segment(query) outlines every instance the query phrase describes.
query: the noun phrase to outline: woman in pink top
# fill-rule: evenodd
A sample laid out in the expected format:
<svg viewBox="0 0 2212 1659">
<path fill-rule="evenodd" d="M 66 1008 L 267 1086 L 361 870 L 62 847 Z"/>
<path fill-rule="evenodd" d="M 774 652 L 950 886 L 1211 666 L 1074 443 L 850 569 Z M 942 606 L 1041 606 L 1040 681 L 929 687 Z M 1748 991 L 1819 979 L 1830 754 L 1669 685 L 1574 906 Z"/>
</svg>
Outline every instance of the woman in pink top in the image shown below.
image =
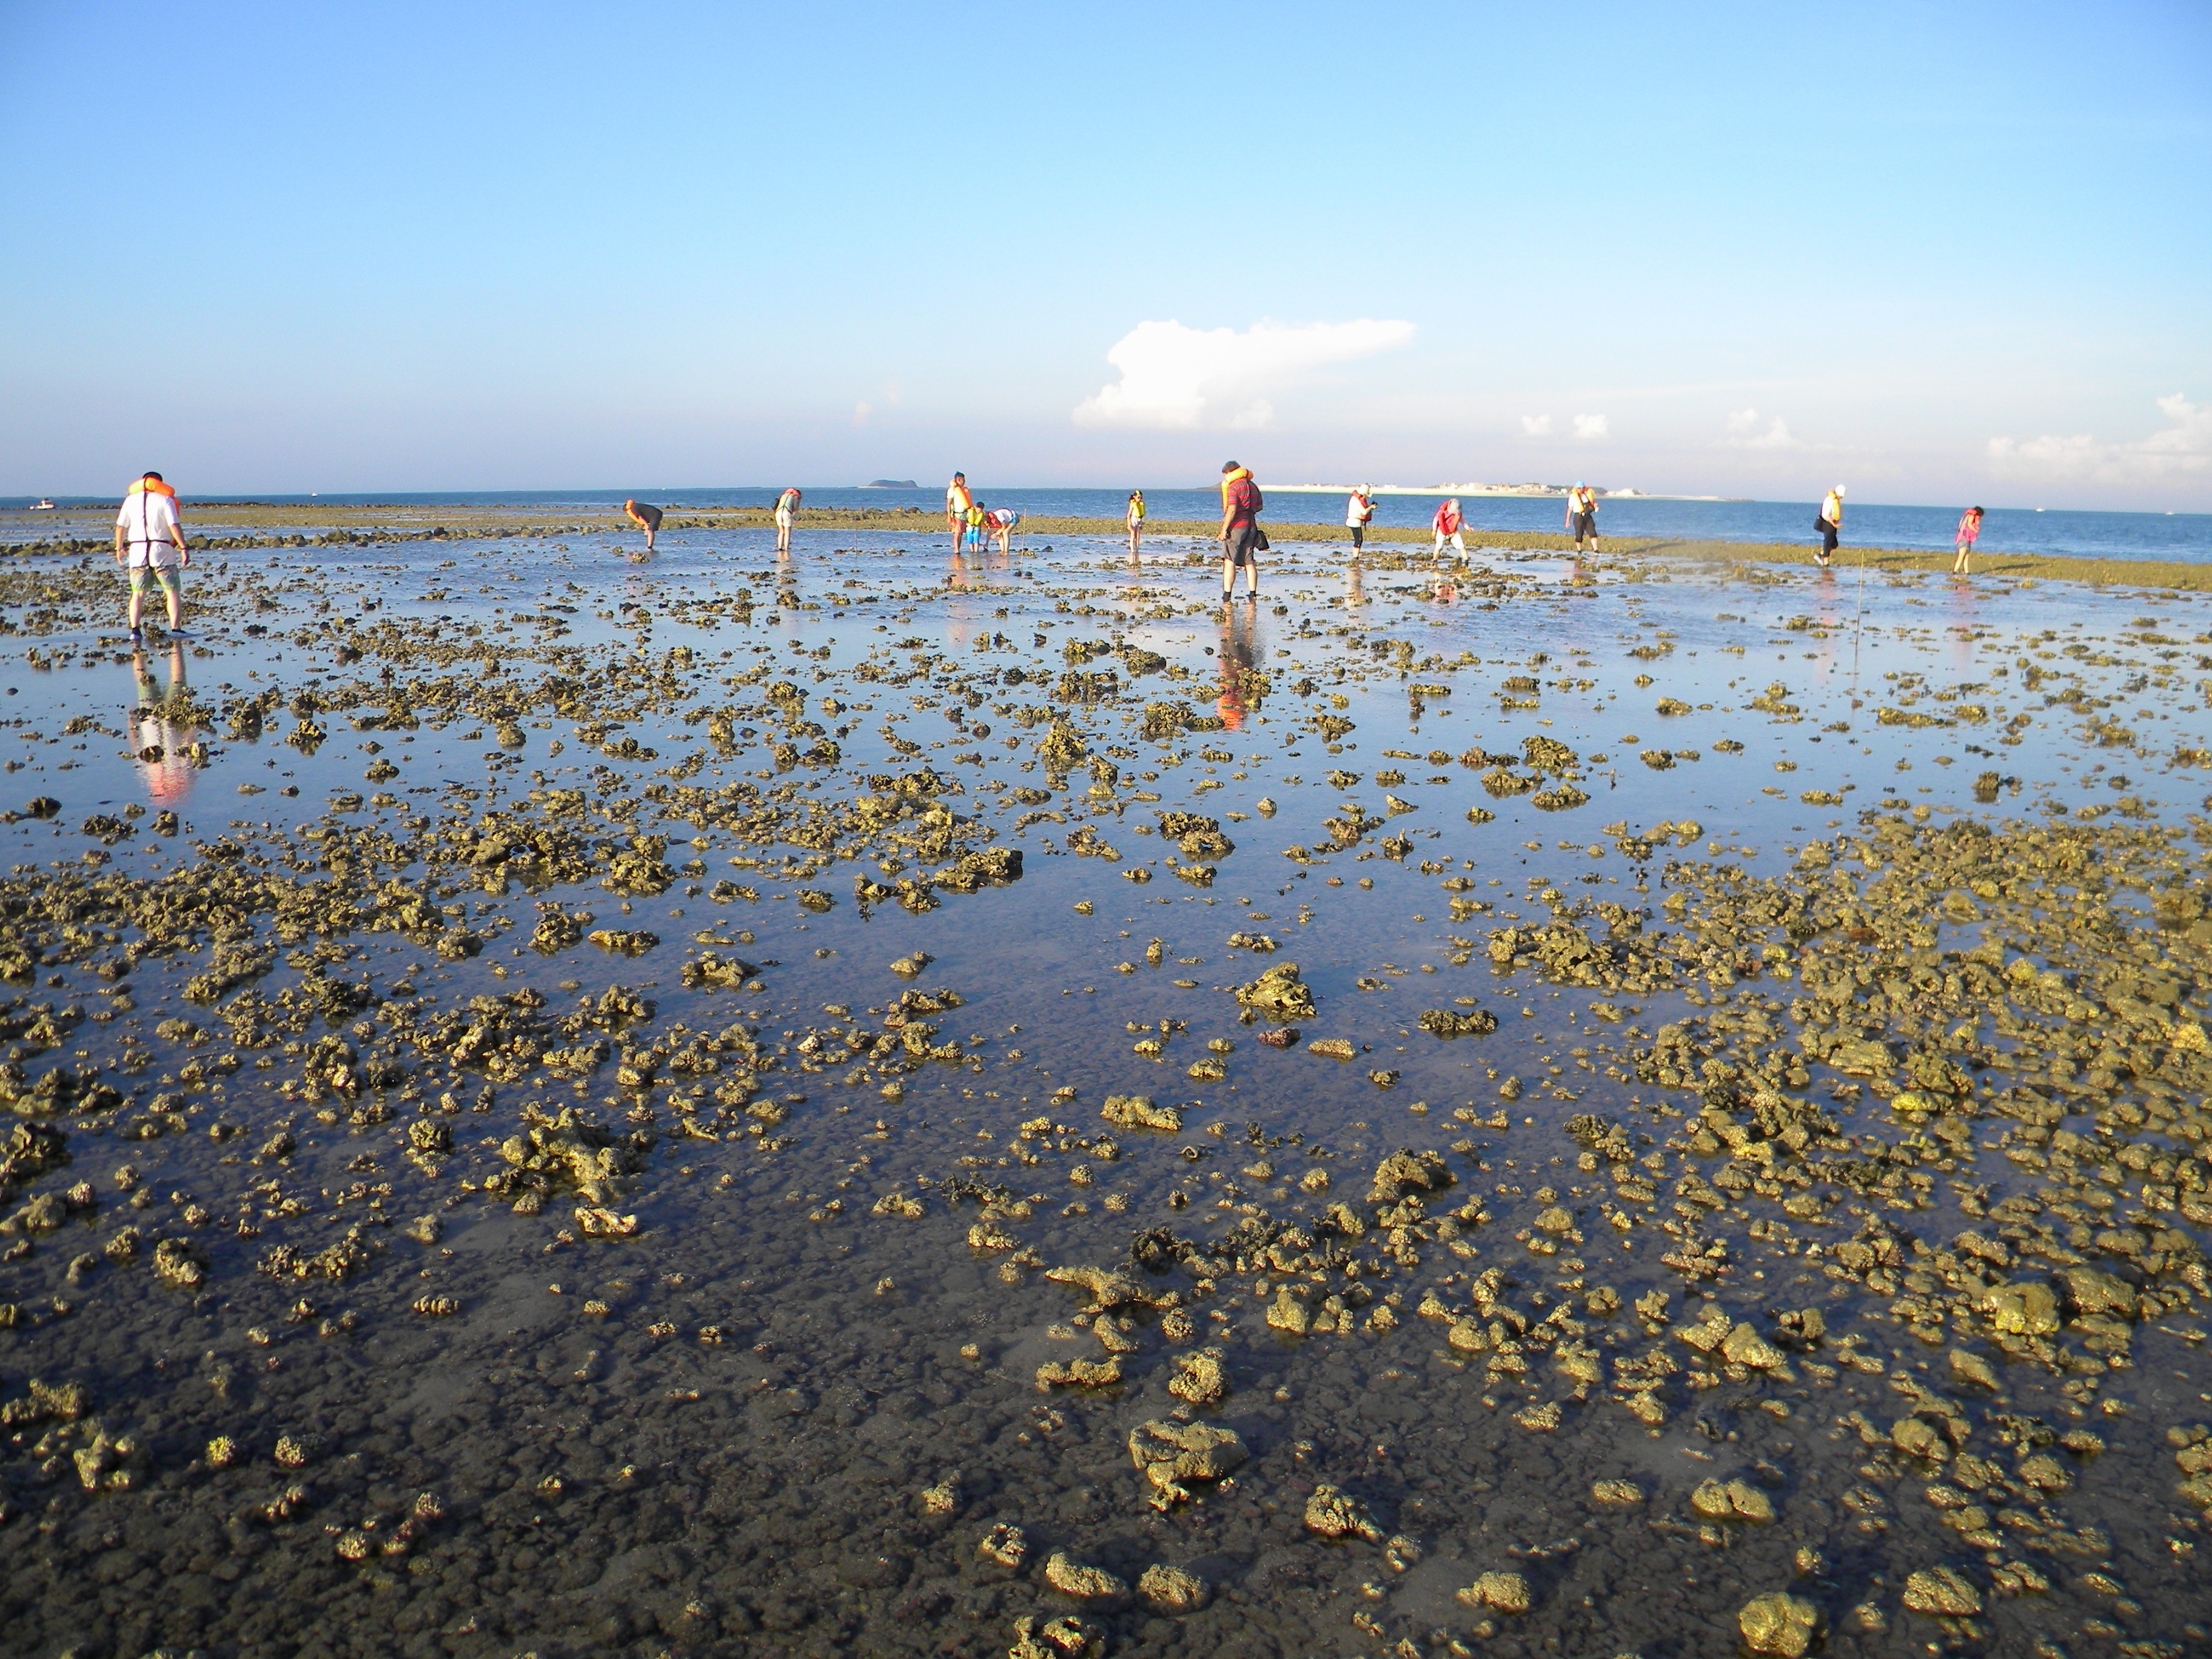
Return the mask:
<svg viewBox="0 0 2212 1659">
<path fill-rule="evenodd" d="M 1970 560 L 1975 550 L 1984 515 L 1984 508 L 1975 505 L 1963 513 L 1955 534 L 1956 551 L 1953 574 L 1970 574 Z"/>
<path fill-rule="evenodd" d="M 1466 550 L 1462 532 L 1463 519 L 1459 501 L 1455 498 L 1446 501 L 1432 517 L 1432 528 L 1435 537 L 1434 552 L 1441 553 L 1448 539 L 1456 550 L 1464 554 Z"/>
</svg>

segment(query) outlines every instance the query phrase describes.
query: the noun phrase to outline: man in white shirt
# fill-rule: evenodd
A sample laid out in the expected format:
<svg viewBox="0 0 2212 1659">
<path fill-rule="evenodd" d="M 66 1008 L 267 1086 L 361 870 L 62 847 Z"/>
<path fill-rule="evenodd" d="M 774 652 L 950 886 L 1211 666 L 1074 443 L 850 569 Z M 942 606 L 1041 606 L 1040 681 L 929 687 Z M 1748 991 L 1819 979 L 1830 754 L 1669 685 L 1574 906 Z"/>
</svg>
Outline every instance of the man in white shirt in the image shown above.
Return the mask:
<svg viewBox="0 0 2212 1659">
<path fill-rule="evenodd" d="M 1356 559 L 1364 549 L 1364 537 L 1375 514 L 1371 485 L 1363 484 L 1355 488 L 1347 499 L 1346 525 L 1350 532 Z"/>
<path fill-rule="evenodd" d="M 160 584 L 165 599 L 169 630 L 173 635 L 181 632 L 181 569 L 189 564 L 189 551 L 178 513 L 175 493 L 156 471 L 148 471 L 131 485 L 118 514 L 114 530 L 115 557 L 128 570 L 131 588 L 128 611 L 131 638 L 135 644 L 141 640 L 143 593 L 149 575 Z"/>
</svg>

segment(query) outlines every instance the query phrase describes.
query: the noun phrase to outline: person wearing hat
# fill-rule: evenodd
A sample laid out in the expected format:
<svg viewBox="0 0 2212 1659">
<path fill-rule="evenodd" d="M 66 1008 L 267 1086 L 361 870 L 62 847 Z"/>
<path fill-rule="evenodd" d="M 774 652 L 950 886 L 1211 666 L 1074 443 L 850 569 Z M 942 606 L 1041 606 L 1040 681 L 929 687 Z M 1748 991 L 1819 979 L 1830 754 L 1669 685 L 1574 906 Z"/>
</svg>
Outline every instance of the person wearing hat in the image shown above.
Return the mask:
<svg viewBox="0 0 2212 1659">
<path fill-rule="evenodd" d="M 130 581 L 128 615 L 130 637 L 134 646 L 141 641 L 144 592 L 149 576 L 160 585 L 165 599 L 168 627 L 173 635 L 181 631 L 181 570 L 189 564 L 189 550 L 179 520 L 176 495 L 158 471 L 148 471 L 131 485 L 115 522 L 113 539 L 115 559 L 127 569 Z"/>
<path fill-rule="evenodd" d="M 1364 535 L 1374 517 L 1373 485 L 1363 483 L 1352 491 L 1346 503 L 1346 526 L 1350 533 L 1356 560 L 1363 551 Z"/>
<path fill-rule="evenodd" d="M 1224 603 L 1232 599 L 1235 570 L 1241 566 L 1247 572 L 1247 600 L 1257 600 L 1257 552 L 1269 545 L 1257 522 L 1257 514 L 1264 508 L 1264 501 L 1249 470 L 1230 459 L 1223 465 L 1221 483 L 1223 520 L 1219 533 L 1224 550 L 1221 573 Z"/>
<path fill-rule="evenodd" d="M 1825 497 L 1816 523 L 1816 531 L 1822 536 L 1823 548 L 1816 556 L 1816 563 L 1822 568 L 1829 568 L 1838 546 L 1843 515 L 1843 500 L 1846 488 L 1839 483 Z"/>
<path fill-rule="evenodd" d="M 1577 553 L 1584 551 L 1586 540 L 1590 551 L 1595 551 L 1598 540 L 1596 524 L 1597 504 L 1595 492 L 1583 481 L 1577 480 L 1568 492 L 1566 504 L 1566 528 L 1575 536 Z"/>
</svg>

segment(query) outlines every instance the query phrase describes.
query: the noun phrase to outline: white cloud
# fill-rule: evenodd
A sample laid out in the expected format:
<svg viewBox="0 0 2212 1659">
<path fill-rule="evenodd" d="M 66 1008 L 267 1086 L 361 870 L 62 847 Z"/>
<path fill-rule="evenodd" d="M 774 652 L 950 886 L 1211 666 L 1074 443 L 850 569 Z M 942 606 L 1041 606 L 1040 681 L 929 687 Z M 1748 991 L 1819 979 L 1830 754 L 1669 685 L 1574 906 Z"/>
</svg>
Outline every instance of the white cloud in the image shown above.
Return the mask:
<svg viewBox="0 0 2212 1659">
<path fill-rule="evenodd" d="M 2212 465 L 2212 405 L 2191 404 L 2183 392 L 2157 398 L 2156 406 L 2170 424 L 2145 438 L 2131 441 L 2103 442 L 2087 434 L 2063 436 L 2048 434 L 2021 442 L 2008 436 L 1990 439 L 1986 448 L 1992 471 L 2002 475 L 2049 480 L 2086 477 L 2106 482 L 2133 482 L 2203 471 Z"/>
<path fill-rule="evenodd" d="M 1807 446 L 1791 434 L 1784 419 L 1775 416 L 1763 433 L 1758 432 L 1759 410 L 1748 408 L 1730 412 L 1725 422 L 1729 436 L 1721 441 L 1722 447 L 1773 451 L 1804 449 Z"/>
<path fill-rule="evenodd" d="M 1415 325 L 1407 321 L 1361 319 L 1339 324 L 1283 325 L 1262 320 L 1246 331 L 1191 329 L 1174 320 L 1141 322 L 1109 350 L 1107 359 L 1121 377 L 1077 406 L 1072 416 L 1077 424 L 1151 429 L 1249 428 L 1267 426 L 1274 416 L 1267 394 L 1295 384 L 1313 369 L 1396 349 L 1412 339 Z"/>
<path fill-rule="evenodd" d="M 1571 417 L 1575 438 L 1579 441 L 1594 441 L 1606 437 L 1608 430 L 1608 418 L 1603 414 L 1589 415 L 1579 414 Z"/>
<path fill-rule="evenodd" d="M 1529 437 L 1548 437 L 1553 430 L 1553 420 L 1548 414 L 1538 416 L 1523 416 L 1520 417 L 1520 424 L 1524 435 Z"/>
<path fill-rule="evenodd" d="M 854 405 L 852 418 L 853 426 L 859 427 L 866 424 L 872 412 L 872 406 L 866 401 L 857 401 Z"/>
</svg>

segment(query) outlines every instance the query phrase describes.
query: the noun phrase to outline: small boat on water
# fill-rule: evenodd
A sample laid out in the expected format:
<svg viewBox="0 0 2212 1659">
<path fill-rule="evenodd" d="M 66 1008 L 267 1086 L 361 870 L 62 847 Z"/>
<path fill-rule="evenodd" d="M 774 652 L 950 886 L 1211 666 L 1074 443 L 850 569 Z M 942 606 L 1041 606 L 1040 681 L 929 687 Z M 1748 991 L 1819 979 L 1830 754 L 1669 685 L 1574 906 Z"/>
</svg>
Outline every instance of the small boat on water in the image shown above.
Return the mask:
<svg viewBox="0 0 2212 1659">
<path fill-rule="evenodd" d="M 33 505 L 31 511 L 53 511 L 58 510 L 56 504 L 51 498 L 42 498 Z"/>
</svg>

